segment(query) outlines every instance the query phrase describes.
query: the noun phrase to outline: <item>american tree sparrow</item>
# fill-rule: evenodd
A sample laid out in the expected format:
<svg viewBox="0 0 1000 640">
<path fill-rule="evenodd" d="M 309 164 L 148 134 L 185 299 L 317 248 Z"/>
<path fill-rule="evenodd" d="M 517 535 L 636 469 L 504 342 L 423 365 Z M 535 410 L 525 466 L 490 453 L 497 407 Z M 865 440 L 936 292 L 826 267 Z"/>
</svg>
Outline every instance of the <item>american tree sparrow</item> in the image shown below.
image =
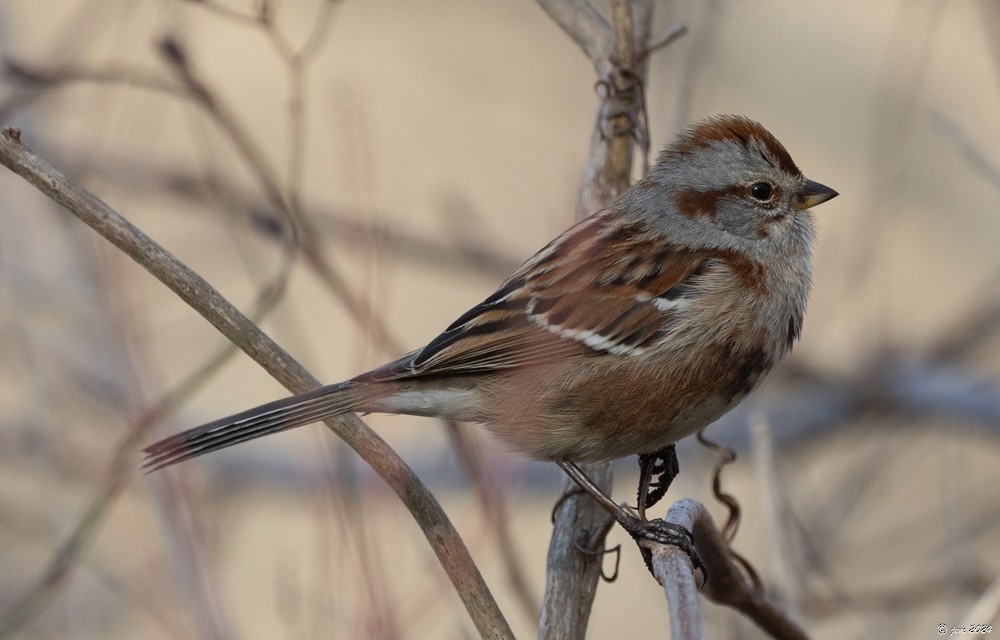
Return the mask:
<svg viewBox="0 0 1000 640">
<path fill-rule="evenodd" d="M 621 194 L 612 205 L 575 225 L 540 250 L 481 303 L 469 310 L 426 346 L 349 380 L 276 401 L 172 436 L 146 448 L 145 467 L 155 469 L 225 447 L 348 412 L 376 412 L 428 416 L 482 423 L 511 447 L 532 458 L 556 461 L 633 533 L 645 521 L 642 497 L 638 520 L 592 485 L 573 463 L 657 452 L 708 425 L 745 398 L 787 353 L 799 335 L 810 286 L 814 229 L 810 208 L 838 195 L 834 190 L 805 178 L 781 143 L 757 122 L 738 116 L 718 116 L 692 125 L 664 150 L 649 174 Z"/>
</svg>

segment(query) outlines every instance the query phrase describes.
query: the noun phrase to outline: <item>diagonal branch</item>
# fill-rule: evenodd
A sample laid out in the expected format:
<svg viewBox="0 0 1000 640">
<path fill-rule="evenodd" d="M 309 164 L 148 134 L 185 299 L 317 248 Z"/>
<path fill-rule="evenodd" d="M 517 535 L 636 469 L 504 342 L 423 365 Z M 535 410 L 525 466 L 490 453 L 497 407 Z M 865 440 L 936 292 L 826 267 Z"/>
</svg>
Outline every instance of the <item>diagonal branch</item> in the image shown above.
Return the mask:
<svg viewBox="0 0 1000 640">
<path fill-rule="evenodd" d="M 266 29 L 293 75 L 288 128 L 293 145 L 285 188 L 278 180 L 277 171 L 267 163 L 264 151 L 254 142 L 249 129 L 238 120 L 234 109 L 199 76 L 180 43 L 168 37 L 159 44 L 178 80 L 172 80 L 134 68 L 95 69 L 79 66 L 51 68 L 36 67 L 11 59 L 6 60 L 5 75 L 36 89 L 50 89 L 73 81 L 118 83 L 174 95 L 202 108 L 253 170 L 272 207 L 258 213 L 256 230 L 270 240 L 281 240 L 286 271 L 299 250 L 324 285 L 340 300 L 363 330 L 372 334 L 374 344 L 392 358 L 405 350 L 383 319 L 367 306 L 328 259 L 321 243 L 330 237 L 356 247 L 358 235 L 370 236 L 375 231 L 364 229 L 349 217 L 315 214 L 306 216 L 300 197 L 304 91 L 303 58 L 314 55 L 323 25 L 318 21 L 306 44 L 299 50 L 294 50 L 268 20 L 257 17 L 245 22 Z M 502 497 L 477 468 L 474 453 L 463 448 L 471 445 L 461 437 L 455 424 L 448 423 L 446 429 L 466 473 L 482 496 L 490 496 L 481 505 L 486 518 L 500 526 L 493 527 L 508 574 L 528 614 L 537 617 L 535 600 L 528 592 L 521 560 L 517 557 L 508 526 L 502 525 L 508 513 Z M 394 255 L 411 253 L 438 261 L 457 260 L 466 269 L 470 258 L 476 269 L 495 271 L 501 277 L 517 268 L 519 260 L 507 260 L 485 249 L 470 246 L 441 251 L 440 244 L 430 243 L 385 227 L 377 230 Z M 209 177 L 182 174 L 169 179 L 170 188 L 185 197 L 205 198 L 208 191 L 216 197 L 212 204 L 243 213 L 261 210 L 256 197 Z M 337 234 L 324 233 L 324 222 L 339 227 Z M 284 224 L 268 216 L 274 210 L 288 221 Z M 328 21 L 332 3 L 328 1 L 324 13 Z M 146 187 L 149 175 L 138 179 Z M 136 167 L 130 159 L 130 176 Z"/>
<path fill-rule="evenodd" d="M 320 383 L 286 352 L 258 329 L 252 322 L 198 275 L 98 198 L 64 175 L 21 144 L 19 130 L 5 128 L 0 138 L 0 162 L 19 175 L 103 236 L 166 285 L 294 394 L 318 387 Z M 480 634 L 485 638 L 513 638 L 512 633 L 459 536 L 433 496 L 398 455 L 353 413 L 326 421 L 327 426 L 348 443 L 394 490 L 419 524 L 456 589 Z"/>
</svg>

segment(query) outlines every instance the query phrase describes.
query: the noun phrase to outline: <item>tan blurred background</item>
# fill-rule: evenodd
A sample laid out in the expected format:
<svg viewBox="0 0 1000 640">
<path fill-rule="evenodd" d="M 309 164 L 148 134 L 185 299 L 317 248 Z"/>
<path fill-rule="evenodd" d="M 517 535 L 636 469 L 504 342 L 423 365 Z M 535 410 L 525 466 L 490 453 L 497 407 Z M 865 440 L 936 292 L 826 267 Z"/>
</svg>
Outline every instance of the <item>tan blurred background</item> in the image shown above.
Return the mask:
<svg viewBox="0 0 1000 640">
<path fill-rule="evenodd" d="M 741 453 L 724 478 L 745 509 L 737 547 L 816 638 L 938 637 L 938 625 L 1000 624 L 990 586 L 1000 573 L 1000 203 L 1000 11 L 995 2 L 720 2 L 658 2 L 655 29 L 685 22 L 691 32 L 653 57 L 647 89 L 653 153 L 686 123 L 715 113 L 741 113 L 758 119 L 783 141 L 807 176 L 839 189 L 842 197 L 816 210 L 819 232 L 815 285 L 802 342 L 762 394 L 708 433 Z M 534 2 L 278 1 L 271 30 L 245 19 L 258 3 L 11 0 L 0 4 L 0 48 L 9 63 L 0 81 L 0 125 L 21 127 L 26 144 L 89 187 L 246 310 L 282 267 L 274 214 L 252 169 L 219 124 L 182 93 L 156 45 L 166 36 L 178 40 L 191 63 L 323 235 L 328 260 L 406 349 L 421 345 L 487 293 L 516 265 L 568 225 L 595 115 L 594 71 L 585 57 Z M 134 450 L 124 492 L 94 521 L 90 543 L 57 587 L 29 601 L 42 607 L 18 638 L 467 638 L 476 633 L 419 531 L 391 492 L 323 428 L 309 426 L 142 477 Z M 36 589 L 107 480 L 117 450 L 148 411 L 225 347 L 224 339 L 164 287 L 5 169 L 0 187 L 0 617 Z M 511 584 L 494 532 L 438 424 L 431 420 L 373 416 L 369 423 L 413 465 L 457 524 L 518 637 L 533 637 L 536 621 Z M 312 269 L 299 260 L 280 304 L 262 326 L 323 380 L 337 381 L 389 358 Z M 487 475 L 506 497 L 506 515 L 534 603 L 542 596 L 550 510 L 561 485 L 554 466 L 523 461 L 483 435 Z M 625 545 L 618 582 L 600 585 L 589 637 L 666 636 L 667 607 L 632 546 Z M 285 390 L 239 353 L 157 426 L 150 440 L 283 395 Z M 713 454 L 684 442 L 680 477 L 669 497 L 699 498 L 721 519 L 725 512 L 709 493 Z M 761 637 L 736 615 L 704 603 L 709 638 Z M 636 463 L 619 464 L 616 498 L 630 500 Z M 316 45 L 300 67 L 283 52 L 299 50 L 312 36 Z"/>
</svg>

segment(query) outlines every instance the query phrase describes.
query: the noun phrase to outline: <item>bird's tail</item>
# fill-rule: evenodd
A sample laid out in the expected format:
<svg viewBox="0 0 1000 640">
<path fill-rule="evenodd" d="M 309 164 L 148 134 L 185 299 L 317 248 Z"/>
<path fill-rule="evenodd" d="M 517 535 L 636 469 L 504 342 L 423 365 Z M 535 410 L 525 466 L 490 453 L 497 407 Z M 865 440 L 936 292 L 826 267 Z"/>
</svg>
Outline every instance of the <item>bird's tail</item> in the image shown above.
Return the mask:
<svg viewBox="0 0 1000 640">
<path fill-rule="evenodd" d="M 360 409 L 360 403 L 371 393 L 370 384 L 348 381 L 318 388 L 298 395 L 268 403 L 240 413 L 193 428 L 162 440 L 144 449 L 145 457 L 142 468 L 147 471 L 153 471 L 181 461 L 267 435 L 312 423 L 337 415 Z"/>
</svg>

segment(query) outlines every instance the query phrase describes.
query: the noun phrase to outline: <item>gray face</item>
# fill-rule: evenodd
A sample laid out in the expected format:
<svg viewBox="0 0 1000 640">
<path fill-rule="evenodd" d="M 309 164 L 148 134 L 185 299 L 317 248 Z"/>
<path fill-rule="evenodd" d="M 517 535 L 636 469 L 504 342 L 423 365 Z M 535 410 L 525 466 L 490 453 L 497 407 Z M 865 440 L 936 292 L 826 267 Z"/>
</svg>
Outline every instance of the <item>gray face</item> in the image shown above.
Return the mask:
<svg viewBox="0 0 1000 640">
<path fill-rule="evenodd" d="M 805 209 L 792 206 L 801 196 L 807 182 L 782 145 L 759 124 L 740 117 L 722 117 L 707 120 L 689 129 L 661 155 L 648 177 L 638 183 L 628 198 L 642 203 L 638 209 L 650 212 L 649 220 L 680 242 L 694 247 L 740 249 L 759 259 L 772 259 L 788 253 L 797 254 L 808 250 L 813 234 L 810 214 Z"/>
<path fill-rule="evenodd" d="M 762 239 L 779 229 L 780 223 L 787 217 L 794 214 L 791 205 L 792 198 L 801 189 L 802 175 L 791 175 L 768 162 L 765 155 L 755 154 L 753 149 L 735 148 L 733 144 L 721 143 L 705 150 L 706 154 L 717 154 L 723 157 L 742 156 L 740 160 L 730 165 L 742 167 L 737 170 L 730 170 L 727 175 L 721 170 L 718 176 L 730 185 L 725 194 L 716 200 L 714 222 L 719 229 L 747 239 Z"/>
</svg>

